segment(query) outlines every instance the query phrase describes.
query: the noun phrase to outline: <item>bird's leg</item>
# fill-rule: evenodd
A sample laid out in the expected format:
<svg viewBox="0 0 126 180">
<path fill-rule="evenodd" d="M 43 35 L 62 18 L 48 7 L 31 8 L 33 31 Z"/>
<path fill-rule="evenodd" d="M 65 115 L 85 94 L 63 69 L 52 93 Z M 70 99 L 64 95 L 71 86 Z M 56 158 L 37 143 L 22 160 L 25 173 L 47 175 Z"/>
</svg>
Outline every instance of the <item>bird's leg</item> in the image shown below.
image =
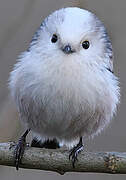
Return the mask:
<svg viewBox="0 0 126 180">
<path fill-rule="evenodd" d="M 69 159 L 69 160 L 72 159 L 72 163 L 74 169 L 75 167 L 75 163 L 77 160 L 78 153 L 82 151 L 83 149 L 82 137 L 80 137 L 80 141 L 79 142 L 74 148 L 70 150 Z"/>
<path fill-rule="evenodd" d="M 16 170 L 20 169 L 19 168 L 19 166 L 21 162 L 22 156 L 23 156 L 26 144 L 26 137 L 30 130 L 31 129 L 27 129 L 25 132 L 20 138 L 15 148 L 14 154 L 15 158 L 15 162 Z"/>
<path fill-rule="evenodd" d="M 42 142 L 38 140 L 36 139 L 38 138 L 35 138 L 32 140 L 31 147 L 34 147 L 44 148 L 51 149 L 55 149 L 60 148 L 58 141 L 55 139 L 49 140 L 49 139 L 43 142 Z"/>
</svg>

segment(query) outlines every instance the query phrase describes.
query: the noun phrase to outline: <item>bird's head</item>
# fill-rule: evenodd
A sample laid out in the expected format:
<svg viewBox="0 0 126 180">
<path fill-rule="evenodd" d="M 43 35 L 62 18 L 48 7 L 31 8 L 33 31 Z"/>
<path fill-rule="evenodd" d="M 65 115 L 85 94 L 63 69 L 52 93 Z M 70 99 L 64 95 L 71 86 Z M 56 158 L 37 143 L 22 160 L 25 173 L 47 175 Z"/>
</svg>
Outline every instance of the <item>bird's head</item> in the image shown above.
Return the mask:
<svg viewBox="0 0 126 180">
<path fill-rule="evenodd" d="M 79 57 L 76 59 L 81 59 L 81 61 L 89 63 L 104 63 L 112 69 L 112 48 L 111 43 L 107 34 L 105 28 L 99 19 L 92 13 L 86 10 L 74 7 L 69 7 L 71 8 L 66 8 L 55 11 L 44 20 L 39 29 L 35 34 L 31 43 L 31 45 L 30 49 L 46 56 L 50 56 L 51 58 L 60 57 L 65 57 L 66 60 L 72 57 Z"/>
</svg>

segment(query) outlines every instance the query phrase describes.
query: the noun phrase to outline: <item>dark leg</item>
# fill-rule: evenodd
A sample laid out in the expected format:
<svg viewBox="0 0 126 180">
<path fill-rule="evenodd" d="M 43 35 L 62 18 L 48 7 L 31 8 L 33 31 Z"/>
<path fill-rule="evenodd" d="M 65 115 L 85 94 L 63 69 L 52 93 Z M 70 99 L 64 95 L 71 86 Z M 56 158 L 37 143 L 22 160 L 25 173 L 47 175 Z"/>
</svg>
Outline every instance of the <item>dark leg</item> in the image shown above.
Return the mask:
<svg viewBox="0 0 126 180">
<path fill-rule="evenodd" d="M 24 151 L 26 144 L 26 137 L 30 130 L 31 129 L 27 129 L 25 132 L 20 138 L 17 145 L 16 145 L 14 153 L 15 157 L 15 164 L 17 171 L 19 168 L 19 166 L 21 162 L 22 157 L 24 153 Z"/>
<path fill-rule="evenodd" d="M 72 159 L 72 163 L 74 169 L 75 167 L 75 163 L 77 160 L 78 153 L 82 151 L 83 149 L 82 137 L 81 136 L 79 143 L 72 149 L 71 150 L 69 156 L 69 160 Z"/>
<path fill-rule="evenodd" d="M 50 140 L 49 139 L 43 142 L 39 141 L 35 138 L 32 140 L 31 146 L 34 147 L 44 148 L 51 149 L 55 149 L 60 148 L 58 141 L 56 139 Z"/>
</svg>

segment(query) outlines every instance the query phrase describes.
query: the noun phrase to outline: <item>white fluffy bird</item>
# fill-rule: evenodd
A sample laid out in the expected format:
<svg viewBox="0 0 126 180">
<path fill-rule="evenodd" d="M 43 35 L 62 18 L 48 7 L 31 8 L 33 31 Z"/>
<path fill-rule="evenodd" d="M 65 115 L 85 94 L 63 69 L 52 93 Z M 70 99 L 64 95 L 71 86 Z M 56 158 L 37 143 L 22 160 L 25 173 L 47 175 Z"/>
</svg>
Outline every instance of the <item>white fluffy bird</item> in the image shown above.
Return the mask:
<svg viewBox="0 0 126 180">
<path fill-rule="evenodd" d="M 18 168 L 23 152 L 25 138 L 30 129 L 38 139 L 33 138 L 32 146 L 38 146 L 50 148 L 55 148 L 59 147 L 58 143 L 65 145 L 71 149 L 70 156 L 72 159 L 73 167 L 77 158 L 77 154 L 81 151 L 83 146 L 82 137 L 85 138 L 92 136 L 102 131 L 109 123 L 116 111 L 120 93 L 117 79 L 113 73 L 113 56 L 111 43 L 104 27 L 100 20 L 92 13 L 86 10 L 74 7 L 69 7 L 58 10 L 54 12 L 45 19 L 38 30 L 35 34 L 30 45 L 29 49 L 20 55 L 16 64 L 10 75 L 9 86 L 13 97 L 17 105 L 21 121 L 26 125 L 27 130 L 21 138 L 15 149 L 16 155 L 16 168 Z"/>
</svg>

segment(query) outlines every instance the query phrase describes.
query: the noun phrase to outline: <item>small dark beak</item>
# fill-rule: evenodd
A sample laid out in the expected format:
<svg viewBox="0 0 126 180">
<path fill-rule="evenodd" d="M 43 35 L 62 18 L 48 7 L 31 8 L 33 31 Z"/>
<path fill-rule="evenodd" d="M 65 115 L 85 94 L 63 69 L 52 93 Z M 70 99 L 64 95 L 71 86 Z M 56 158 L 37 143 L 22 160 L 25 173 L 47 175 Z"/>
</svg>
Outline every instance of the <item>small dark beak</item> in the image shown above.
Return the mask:
<svg viewBox="0 0 126 180">
<path fill-rule="evenodd" d="M 70 54 L 76 51 L 72 50 L 72 49 L 70 45 L 65 45 L 67 46 L 63 47 L 63 49 L 62 49 L 65 54 Z"/>
</svg>

